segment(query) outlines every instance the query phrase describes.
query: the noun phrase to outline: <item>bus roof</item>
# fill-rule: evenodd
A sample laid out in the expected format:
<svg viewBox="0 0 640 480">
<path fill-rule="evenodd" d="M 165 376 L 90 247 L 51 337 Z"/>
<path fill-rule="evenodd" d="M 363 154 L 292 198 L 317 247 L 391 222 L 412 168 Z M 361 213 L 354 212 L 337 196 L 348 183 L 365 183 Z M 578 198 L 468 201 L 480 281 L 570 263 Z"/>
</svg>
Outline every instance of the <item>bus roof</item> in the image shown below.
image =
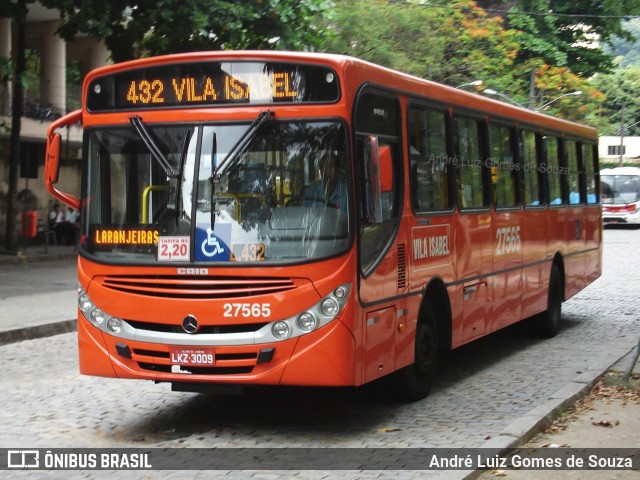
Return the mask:
<svg viewBox="0 0 640 480">
<path fill-rule="evenodd" d="M 359 82 L 394 90 L 413 96 L 419 97 L 448 106 L 474 111 L 526 125 L 554 130 L 597 141 L 597 133 L 594 128 L 554 117 L 497 100 L 411 75 L 349 56 L 336 54 L 282 51 L 210 51 L 175 54 L 144 58 L 101 67 L 91 72 L 85 79 L 85 90 L 93 78 L 139 67 L 146 67 L 174 62 L 203 61 L 207 59 L 270 60 L 286 62 L 319 63 L 331 66 L 341 73 L 348 82 Z"/>
</svg>

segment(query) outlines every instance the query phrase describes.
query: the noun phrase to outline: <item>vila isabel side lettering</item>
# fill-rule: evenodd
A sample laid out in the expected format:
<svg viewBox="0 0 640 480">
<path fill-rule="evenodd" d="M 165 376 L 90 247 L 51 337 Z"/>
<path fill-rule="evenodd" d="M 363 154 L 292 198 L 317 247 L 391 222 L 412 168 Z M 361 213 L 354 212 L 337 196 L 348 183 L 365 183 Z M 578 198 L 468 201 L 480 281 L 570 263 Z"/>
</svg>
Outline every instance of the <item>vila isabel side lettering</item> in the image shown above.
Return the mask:
<svg viewBox="0 0 640 480">
<path fill-rule="evenodd" d="M 414 246 L 413 251 L 415 260 L 421 260 L 426 258 L 430 258 L 449 255 L 450 254 L 449 245 L 449 239 L 447 235 L 443 235 L 439 236 L 435 236 L 422 238 L 416 238 L 413 240 Z"/>
</svg>

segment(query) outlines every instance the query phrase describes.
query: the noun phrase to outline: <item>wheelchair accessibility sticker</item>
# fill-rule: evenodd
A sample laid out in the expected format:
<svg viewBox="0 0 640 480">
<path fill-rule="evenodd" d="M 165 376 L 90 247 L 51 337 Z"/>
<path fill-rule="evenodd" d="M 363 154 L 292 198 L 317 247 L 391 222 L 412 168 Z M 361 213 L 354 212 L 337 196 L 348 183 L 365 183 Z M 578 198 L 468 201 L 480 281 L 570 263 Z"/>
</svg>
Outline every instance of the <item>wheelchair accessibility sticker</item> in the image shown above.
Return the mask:
<svg viewBox="0 0 640 480">
<path fill-rule="evenodd" d="M 223 225 L 216 225 L 215 232 L 209 227 L 198 227 L 196 231 L 196 261 L 230 261 L 231 250 L 229 246 L 231 234 L 231 224 Z"/>
</svg>

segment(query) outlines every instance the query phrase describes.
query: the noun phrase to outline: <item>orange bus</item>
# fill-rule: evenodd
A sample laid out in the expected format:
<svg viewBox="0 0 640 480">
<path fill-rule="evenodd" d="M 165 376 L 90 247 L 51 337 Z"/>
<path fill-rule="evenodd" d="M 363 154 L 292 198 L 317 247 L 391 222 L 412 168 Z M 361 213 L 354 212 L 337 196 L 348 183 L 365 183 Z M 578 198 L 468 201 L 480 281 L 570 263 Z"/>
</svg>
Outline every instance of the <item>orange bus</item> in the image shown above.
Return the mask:
<svg viewBox="0 0 640 480">
<path fill-rule="evenodd" d="M 398 395 L 411 400 L 425 397 L 434 379 L 439 354 L 529 317 L 546 337 L 557 333 L 562 303 L 599 276 L 601 269 L 601 214 L 595 130 L 340 55 L 252 51 L 193 53 L 143 59 L 96 69 L 84 80 L 82 108 L 52 123 L 48 131 L 45 184 L 53 195 L 80 212 L 78 333 L 81 374 L 171 382 L 173 390 L 204 391 L 215 385 L 279 385 L 358 386 L 387 376 Z M 58 129 L 81 121 L 84 130 L 81 198 L 56 189 L 62 137 Z"/>
</svg>

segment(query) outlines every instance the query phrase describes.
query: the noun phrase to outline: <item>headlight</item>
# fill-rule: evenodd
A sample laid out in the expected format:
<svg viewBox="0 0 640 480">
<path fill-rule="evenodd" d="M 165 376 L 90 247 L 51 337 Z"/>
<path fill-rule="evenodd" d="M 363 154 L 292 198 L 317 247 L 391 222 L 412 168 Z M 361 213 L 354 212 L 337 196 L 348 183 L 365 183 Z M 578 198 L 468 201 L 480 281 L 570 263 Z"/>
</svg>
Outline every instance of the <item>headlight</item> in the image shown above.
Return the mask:
<svg viewBox="0 0 640 480">
<path fill-rule="evenodd" d="M 273 336 L 279 340 L 283 340 L 289 337 L 291 330 L 287 322 L 283 321 L 278 321 L 273 324 L 272 328 L 272 332 Z"/>
<path fill-rule="evenodd" d="M 89 317 L 90 321 L 96 325 L 100 325 L 104 322 L 105 318 L 105 314 L 98 308 L 96 307 L 91 310 Z"/>
<path fill-rule="evenodd" d="M 270 323 L 264 326 L 257 334 L 257 343 L 285 340 L 307 334 L 324 326 L 336 319 L 347 303 L 350 290 L 352 284 L 346 284 L 336 288 L 330 293 L 317 303 L 298 315 Z"/>
<path fill-rule="evenodd" d="M 107 328 L 111 333 L 116 334 L 120 333 L 122 327 L 120 319 L 119 319 L 115 317 L 111 317 L 107 322 Z"/>
<path fill-rule="evenodd" d="M 321 310 L 324 315 L 331 318 L 335 317 L 339 311 L 339 305 L 335 299 L 329 297 L 324 299 L 321 303 Z"/>
<path fill-rule="evenodd" d="M 311 331 L 315 329 L 317 325 L 317 321 L 315 316 L 309 312 L 305 312 L 299 316 L 297 322 L 299 328 L 304 331 L 307 332 Z"/>
<path fill-rule="evenodd" d="M 125 326 L 122 320 L 112 316 L 95 306 L 85 291 L 80 286 L 78 289 L 78 305 L 81 310 L 84 317 L 96 327 L 105 332 L 116 335 L 120 334 Z"/>
<path fill-rule="evenodd" d="M 87 294 L 83 292 L 79 294 L 78 301 L 78 305 L 82 312 L 86 313 L 92 309 L 93 305 Z"/>
</svg>

